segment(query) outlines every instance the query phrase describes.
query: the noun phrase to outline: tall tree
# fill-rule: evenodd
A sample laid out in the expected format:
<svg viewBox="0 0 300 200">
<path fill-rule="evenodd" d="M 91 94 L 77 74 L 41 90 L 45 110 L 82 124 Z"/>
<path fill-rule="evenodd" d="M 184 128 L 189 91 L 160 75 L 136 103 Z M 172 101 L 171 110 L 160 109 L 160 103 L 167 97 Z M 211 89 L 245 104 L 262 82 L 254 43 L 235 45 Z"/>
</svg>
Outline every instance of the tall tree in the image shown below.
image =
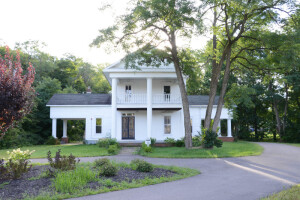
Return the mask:
<svg viewBox="0 0 300 200">
<path fill-rule="evenodd" d="M 27 72 L 24 76 L 20 58 L 18 51 L 15 60 L 10 54 L 9 48 L 6 46 L 6 53 L 4 57 L 0 56 L 0 133 L 1 139 L 6 131 L 13 125 L 14 121 L 20 120 L 23 117 L 28 113 L 29 113 L 33 105 L 34 91 L 32 84 L 34 81 L 35 70 L 30 63 L 27 69 Z"/>
<path fill-rule="evenodd" d="M 100 34 L 93 42 L 91 45 L 101 47 L 104 43 L 109 42 L 120 47 L 127 52 L 135 51 L 135 57 L 131 53 L 126 59 L 127 63 L 134 60 L 133 58 L 138 58 L 150 66 L 150 64 L 159 66 L 161 61 L 168 60 L 174 64 L 181 95 L 184 115 L 185 137 L 185 144 L 186 148 L 190 148 L 192 146 L 191 135 L 189 106 L 182 71 L 182 63 L 179 56 L 179 51 L 177 41 L 180 37 L 190 38 L 195 31 L 197 26 L 199 26 L 201 21 L 197 17 L 197 10 L 193 2 L 188 0 L 141 0 L 135 2 L 127 14 L 121 16 L 116 24 L 106 29 L 100 30 Z M 148 53 L 152 53 L 156 55 L 150 57 Z M 118 31 L 122 33 L 118 38 Z M 127 66 L 134 66 L 134 62 L 131 62 L 133 64 Z M 143 56 L 145 59 L 141 59 Z"/>
<path fill-rule="evenodd" d="M 215 117 L 213 123 L 212 130 L 215 132 L 220 121 L 220 117 L 226 91 L 232 63 L 234 61 L 238 58 L 240 54 L 247 50 L 251 49 L 249 46 L 240 48 L 237 43 L 241 40 L 248 41 L 255 41 L 257 40 L 252 33 L 259 32 L 260 29 L 270 23 L 276 16 L 275 10 L 281 10 L 280 6 L 281 6 L 288 2 L 284 0 L 268 0 L 262 1 L 258 0 L 238 1 L 233 0 L 221 1 L 216 0 L 211 3 L 214 15 L 213 28 L 213 54 L 212 58 L 213 65 L 212 76 L 210 85 L 209 102 L 206 112 L 205 121 L 204 125 L 207 130 L 210 127 L 213 104 L 217 89 L 218 82 L 220 77 L 222 67 L 225 62 L 225 69 L 223 79 L 222 87 Z M 216 29 L 218 33 L 215 33 Z"/>
</svg>

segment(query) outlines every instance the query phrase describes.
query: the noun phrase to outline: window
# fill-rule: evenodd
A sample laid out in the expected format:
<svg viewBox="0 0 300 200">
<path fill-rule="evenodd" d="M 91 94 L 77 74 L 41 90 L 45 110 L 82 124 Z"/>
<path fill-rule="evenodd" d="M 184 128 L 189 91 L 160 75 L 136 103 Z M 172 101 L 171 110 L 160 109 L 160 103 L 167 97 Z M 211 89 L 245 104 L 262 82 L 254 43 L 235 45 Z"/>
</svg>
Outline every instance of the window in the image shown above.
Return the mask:
<svg viewBox="0 0 300 200">
<path fill-rule="evenodd" d="M 166 134 L 170 134 L 171 132 L 171 116 L 164 116 L 164 133 Z"/>
<path fill-rule="evenodd" d="M 101 134 L 102 132 L 102 118 L 96 118 L 96 132 L 97 134 Z"/>
<path fill-rule="evenodd" d="M 132 92 L 131 87 L 131 85 L 126 85 L 125 88 L 125 101 L 128 102 L 130 101 Z"/>
<path fill-rule="evenodd" d="M 170 101 L 170 99 L 171 87 L 169 86 L 164 86 L 164 100 L 166 101 Z"/>
</svg>

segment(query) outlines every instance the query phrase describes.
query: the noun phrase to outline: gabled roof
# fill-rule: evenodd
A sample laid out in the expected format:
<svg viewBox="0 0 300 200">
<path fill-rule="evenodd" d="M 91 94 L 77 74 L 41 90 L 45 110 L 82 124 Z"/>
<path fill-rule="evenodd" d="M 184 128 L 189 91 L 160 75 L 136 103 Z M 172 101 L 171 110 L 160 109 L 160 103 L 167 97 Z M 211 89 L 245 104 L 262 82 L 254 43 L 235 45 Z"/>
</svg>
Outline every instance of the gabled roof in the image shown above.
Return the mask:
<svg viewBox="0 0 300 200">
<path fill-rule="evenodd" d="M 209 100 L 209 96 L 207 95 L 188 95 L 189 106 L 190 105 L 208 105 Z M 217 105 L 219 98 L 219 96 L 216 96 L 213 105 Z"/>
<path fill-rule="evenodd" d="M 111 94 L 54 94 L 47 104 L 47 106 L 60 105 L 111 105 Z"/>
<path fill-rule="evenodd" d="M 54 94 L 47 104 L 47 106 L 64 105 L 111 105 L 111 94 Z M 188 97 L 189 105 L 207 105 L 208 103 L 209 96 L 201 95 L 189 95 Z M 217 104 L 219 98 L 217 95 L 214 102 L 214 105 L 218 105 Z"/>
</svg>

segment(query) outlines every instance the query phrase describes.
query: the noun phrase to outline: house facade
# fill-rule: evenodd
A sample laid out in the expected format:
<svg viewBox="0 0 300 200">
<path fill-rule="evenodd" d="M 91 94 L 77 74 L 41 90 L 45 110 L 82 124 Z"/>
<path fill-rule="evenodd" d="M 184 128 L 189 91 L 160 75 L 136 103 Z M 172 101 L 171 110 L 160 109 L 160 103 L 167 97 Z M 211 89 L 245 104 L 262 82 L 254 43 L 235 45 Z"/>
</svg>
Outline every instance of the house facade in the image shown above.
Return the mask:
<svg viewBox="0 0 300 200">
<path fill-rule="evenodd" d="M 121 143 L 140 143 L 144 141 L 148 141 L 152 138 L 156 138 L 157 142 L 163 142 L 167 137 L 177 139 L 184 137 L 184 131 L 183 112 L 180 92 L 174 66 L 172 65 L 156 67 L 152 67 L 140 66 L 140 69 L 126 69 L 124 62 L 118 62 L 103 70 L 104 74 L 112 88 L 111 94 L 93 94 L 89 92 L 85 94 L 55 94 L 46 105 L 50 107 L 50 117 L 52 120 L 52 137 L 57 138 L 57 119 L 63 119 L 63 140 L 67 141 L 67 120 L 85 120 L 85 133 L 84 138 L 87 143 L 96 143 L 99 139 L 108 137 L 115 138 Z M 196 95 L 188 96 L 190 108 L 192 135 L 198 135 L 201 129 L 205 115 L 208 100 L 208 96 Z M 224 138 L 228 140 L 232 140 L 231 129 L 231 112 L 225 108 L 222 109 L 221 119 L 227 119 L 227 134 Z M 215 99 L 212 118 L 216 111 L 217 98 Z M 183 77 L 185 82 L 187 77 Z"/>
</svg>

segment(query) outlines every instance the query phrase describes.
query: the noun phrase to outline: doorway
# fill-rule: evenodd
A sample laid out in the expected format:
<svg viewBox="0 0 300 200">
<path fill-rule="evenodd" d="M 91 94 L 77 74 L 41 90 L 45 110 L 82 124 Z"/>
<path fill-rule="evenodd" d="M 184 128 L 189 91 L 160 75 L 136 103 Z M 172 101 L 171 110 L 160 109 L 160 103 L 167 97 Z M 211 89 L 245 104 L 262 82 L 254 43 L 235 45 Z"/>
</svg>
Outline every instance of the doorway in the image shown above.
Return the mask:
<svg viewBox="0 0 300 200">
<path fill-rule="evenodd" d="M 135 116 L 122 116 L 122 139 L 135 139 Z"/>
</svg>

